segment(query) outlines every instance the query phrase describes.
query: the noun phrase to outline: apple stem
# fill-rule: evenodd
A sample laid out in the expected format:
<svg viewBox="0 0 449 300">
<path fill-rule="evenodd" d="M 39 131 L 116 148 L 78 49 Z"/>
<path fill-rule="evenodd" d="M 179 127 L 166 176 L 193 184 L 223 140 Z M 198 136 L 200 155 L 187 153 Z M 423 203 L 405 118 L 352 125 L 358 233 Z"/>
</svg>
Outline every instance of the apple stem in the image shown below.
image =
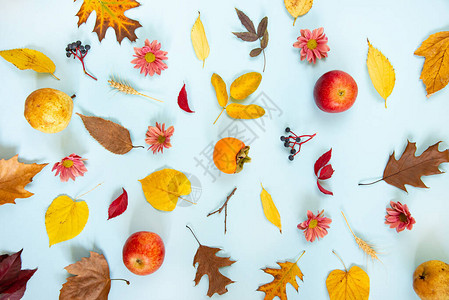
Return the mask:
<svg viewBox="0 0 449 300">
<path fill-rule="evenodd" d="M 130 285 L 130 282 L 128 280 L 122 279 L 110 279 L 112 282 L 112 280 L 116 280 L 125 281 L 127 285 Z"/>
<path fill-rule="evenodd" d="M 202 245 L 199 241 L 191 228 L 187 225 L 186 226 L 191 232 L 194 237 L 200 246 L 202 246 Z"/>
<path fill-rule="evenodd" d="M 343 265 L 346 272 L 348 272 L 346 267 L 343 261 L 339 255 L 334 251 L 336 250 L 332 250 L 333 254 L 337 256 L 337 257 L 341 262 Z"/>
</svg>

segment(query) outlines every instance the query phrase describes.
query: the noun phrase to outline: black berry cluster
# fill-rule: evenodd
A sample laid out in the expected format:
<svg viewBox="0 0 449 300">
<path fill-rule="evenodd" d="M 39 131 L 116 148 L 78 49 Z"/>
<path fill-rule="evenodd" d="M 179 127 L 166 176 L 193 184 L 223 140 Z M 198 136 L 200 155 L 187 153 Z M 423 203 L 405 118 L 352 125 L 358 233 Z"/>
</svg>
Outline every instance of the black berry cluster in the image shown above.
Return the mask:
<svg viewBox="0 0 449 300">
<path fill-rule="evenodd" d="M 84 63 L 84 59 L 88 52 L 91 48 L 90 45 L 82 45 L 81 41 L 77 41 L 68 44 L 65 50 L 66 50 L 66 56 L 69 58 L 73 56 L 74 59 L 77 58 L 81 61 L 83 68 L 84 73 L 89 76 L 95 80 L 98 80 L 93 76 L 91 75 L 86 71 Z"/>
<path fill-rule="evenodd" d="M 281 138 L 279 139 L 284 143 L 284 147 L 289 148 L 290 148 L 290 155 L 288 156 L 289 160 L 293 161 L 295 156 L 300 152 L 302 144 L 303 144 L 311 140 L 316 134 L 316 133 L 312 135 L 300 135 L 302 136 L 297 135 L 293 132 L 291 130 L 288 126 L 285 130 L 285 131 L 288 135 L 279 137 Z M 296 146 L 298 146 L 298 149 L 296 149 Z"/>
</svg>

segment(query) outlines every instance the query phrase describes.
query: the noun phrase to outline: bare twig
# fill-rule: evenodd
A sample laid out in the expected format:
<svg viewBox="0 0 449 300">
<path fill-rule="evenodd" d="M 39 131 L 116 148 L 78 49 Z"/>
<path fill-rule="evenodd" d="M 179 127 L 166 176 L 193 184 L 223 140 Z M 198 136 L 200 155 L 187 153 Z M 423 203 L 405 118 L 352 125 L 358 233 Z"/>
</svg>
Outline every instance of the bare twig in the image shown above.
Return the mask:
<svg viewBox="0 0 449 300">
<path fill-rule="evenodd" d="M 220 214 L 223 210 L 224 208 L 225 212 L 224 227 L 224 232 L 226 235 L 227 229 L 227 208 L 228 202 L 230 199 L 234 194 L 237 188 L 236 186 L 232 191 L 227 197 L 227 198 L 223 205 L 218 209 L 217 210 L 212 212 L 207 215 L 207 217 L 216 213 Z"/>
</svg>

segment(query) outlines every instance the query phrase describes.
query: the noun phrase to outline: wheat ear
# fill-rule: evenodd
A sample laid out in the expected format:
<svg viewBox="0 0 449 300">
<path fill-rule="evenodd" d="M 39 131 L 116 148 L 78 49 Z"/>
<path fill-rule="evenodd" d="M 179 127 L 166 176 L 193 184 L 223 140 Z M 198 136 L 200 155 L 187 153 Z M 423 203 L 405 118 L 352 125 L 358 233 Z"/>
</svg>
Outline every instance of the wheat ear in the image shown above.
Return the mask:
<svg viewBox="0 0 449 300">
<path fill-rule="evenodd" d="M 109 79 L 108 82 L 112 88 L 118 91 L 125 93 L 125 94 L 138 95 L 146 97 L 156 101 L 162 102 L 164 102 L 160 100 L 141 93 L 136 90 L 128 83 L 120 81 L 116 81 L 113 79 Z"/>
<path fill-rule="evenodd" d="M 341 212 L 350 231 L 354 237 L 356 242 L 361 249 L 369 256 L 373 259 L 379 260 L 378 256 L 377 258 L 377 253 L 373 246 L 355 235 L 350 226 L 343 212 Z"/>
</svg>

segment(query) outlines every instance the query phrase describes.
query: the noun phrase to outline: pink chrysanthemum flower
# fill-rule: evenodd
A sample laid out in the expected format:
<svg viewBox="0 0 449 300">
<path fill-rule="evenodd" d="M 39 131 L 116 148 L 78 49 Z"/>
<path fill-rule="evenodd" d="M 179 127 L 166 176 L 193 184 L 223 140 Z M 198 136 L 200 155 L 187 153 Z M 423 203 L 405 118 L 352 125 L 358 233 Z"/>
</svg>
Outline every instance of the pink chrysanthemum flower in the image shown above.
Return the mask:
<svg viewBox="0 0 449 300">
<path fill-rule="evenodd" d="M 396 203 L 392 201 L 390 201 L 391 208 L 387 208 L 387 214 L 385 218 L 385 224 L 390 225 L 390 228 L 396 228 L 396 231 L 399 232 L 403 231 L 406 227 L 410 231 L 416 222 L 414 218 L 412 217 L 406 204 L 402 204 L 399 202 Z"/>
<path fill-rule="evenodd" d="M 324 33 L 324 28 L 320 27 L 322 28 L 315 29 L 311 32 L 309 29 L 300 30 L 301 36 L 297 38 L 298 41 L 293 44 L 293 47 L 301 49 L 300 53 L 300 57 L 301 61 L 307 58 L 307 61 L 315 63 L 316 59 L 320 59 L 328 56 L 327 53 L 330 49 L 328 45 L 328 39 Z"/>
<path fill-rule="evenodd" d="M 306 240 L 312 242 L 316 239 L 322 238 L 328 234 L 327 229 L 331 227 L 329 225 L 332 221 L 331 219 L 326 217 L 322 217 L 324 210 L 320 211 L 316 216 L 308 209 L 307 214 L 308 219 L 305 221 L 297 225 L 297 229 L 304 230 L 304 235 Z"/>
<path fill-rule="evenodd" d="M 74 182 L 76 177 L 83 176 L 87 169 L 84 164 L 85 159 L 75 154 L 72 154 L 62 159 L 61 162 L 55 163 L 51 171 L 57 170 L 55 176 L 60 175 L 60 180 L 63 182 L 67 182 L 71 178 Z"/>
<path fill-rule="evenodd" d="M 172 126 L 168 127 L 165 131 L 165 124 L 163 123 L 162 125 L 156 122 L 156 126 L 149 126 L 146 133 L 146 137 L 145 142 L 151 146 L 148 150 L 152 150 L 154 155 L 157 151 L 163 153 L 163 149 L 171 147 L 170 139 L 174 132 L 174 127 Z"/>
<path fill-rule="evenodd" d="M 146 39 L 145 44 L 142 48 L 134 47 L 135 55 L 132 56 L 137 57 L 130 62 L 135 64 L 134 68 L 141 69 L 140 73 L 143 74 L 153 76 L 156 72 L 159 76 L 162 70 L 167 69 L 167 65 L 162 61 L 168 59 L 166 56 L 167 52 L 160 50 L 161 44 L 154 40 L 150 43 L 148 39 Z"/>
</svg>

